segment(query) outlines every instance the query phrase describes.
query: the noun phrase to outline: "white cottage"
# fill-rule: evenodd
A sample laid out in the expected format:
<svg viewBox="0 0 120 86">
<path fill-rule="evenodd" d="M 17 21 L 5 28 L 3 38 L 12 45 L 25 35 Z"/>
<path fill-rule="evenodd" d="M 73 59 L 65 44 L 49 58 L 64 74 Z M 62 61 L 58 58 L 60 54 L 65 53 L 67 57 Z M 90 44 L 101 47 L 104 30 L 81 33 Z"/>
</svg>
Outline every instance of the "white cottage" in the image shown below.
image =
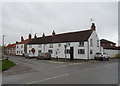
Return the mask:
<svg viewBox="0 0 120 86">
<path fill-rule="evenodd" d="M 60 58 L 64 58 L 81 59 L 94 59 L 94 55 L 95 53 L 100 51 L 100 44 L 98 36 L 96 32 L 96 27 L 94 23 L 92 23 L 92 25 L 90 29 L 88 30 L 73 32 L 66 33 L 60 34 L 55 34 L 54 30 L 52 34 L 53 35 L 47 36 L 46 37 L 43 33 L 43 36 L 41 37 L 37 37 L 39 38 L 34 39 L 28 43 L 27 48 L 27 53 L 32 53 L 36 56 L 38 56 L 38 53 L 43 52 L 50 52 L 53 58 L 57 58 L 56 57 Z"/>
<path fill-rule="evenodd" d="M 31 35 L 32 34 L 29 34 L 28 39 L 24 40 L 23 35 L 21 38 L 21 42 L 17 42 L 16 47 L 16 55 L 21 55 L 19 56 L 24 55 L 24 53 L 27 53 L 27 43 L 31 41 L 32 40 Z"/>
</svg>

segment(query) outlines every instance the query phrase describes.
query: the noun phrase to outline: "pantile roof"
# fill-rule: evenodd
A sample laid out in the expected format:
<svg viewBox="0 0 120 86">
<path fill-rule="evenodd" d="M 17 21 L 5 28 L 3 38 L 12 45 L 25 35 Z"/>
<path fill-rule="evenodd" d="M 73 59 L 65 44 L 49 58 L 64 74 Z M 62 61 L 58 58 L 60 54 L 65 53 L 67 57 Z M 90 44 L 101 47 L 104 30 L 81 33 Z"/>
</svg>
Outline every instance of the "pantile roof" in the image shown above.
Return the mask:
<svg viewBox="0 0 120 86">
<path fill-rule="evenodd" d="M 51 35 L 49 36 L 39 37 L 35 39 L 33 39 L 27 44 L 42 44 L 53 43 L 57 43 L 70 42 L 86 41 L 88 40 L 93 31 L 94 30 L 89 29 L 91 30 L 86 30 L 82 31 L 72 32 L 60 34 Z"/>
</svg>

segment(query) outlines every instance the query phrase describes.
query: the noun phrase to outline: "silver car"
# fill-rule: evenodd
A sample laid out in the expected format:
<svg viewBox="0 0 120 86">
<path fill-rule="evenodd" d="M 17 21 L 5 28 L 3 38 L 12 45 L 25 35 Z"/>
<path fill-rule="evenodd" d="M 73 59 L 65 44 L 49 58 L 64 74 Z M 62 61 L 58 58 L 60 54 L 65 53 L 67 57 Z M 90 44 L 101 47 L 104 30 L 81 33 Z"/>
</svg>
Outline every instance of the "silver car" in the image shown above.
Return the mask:
<svg viewBox="0 0 120 86">
<path fill-rule="evenodd" d="M 30 53 L 28 53 L 30 54 L 26 53 L 24 54 L 25 58 L 35 58 L 35 55 Z"/>
<path fill-rule="evenodd" d="M 104 61 L 105 60 L 109 60 L 110 57 L 107 53 L 103 52 L 97 52 L 95 55 L 95 60 L 100 60 Z"/>
</svg>

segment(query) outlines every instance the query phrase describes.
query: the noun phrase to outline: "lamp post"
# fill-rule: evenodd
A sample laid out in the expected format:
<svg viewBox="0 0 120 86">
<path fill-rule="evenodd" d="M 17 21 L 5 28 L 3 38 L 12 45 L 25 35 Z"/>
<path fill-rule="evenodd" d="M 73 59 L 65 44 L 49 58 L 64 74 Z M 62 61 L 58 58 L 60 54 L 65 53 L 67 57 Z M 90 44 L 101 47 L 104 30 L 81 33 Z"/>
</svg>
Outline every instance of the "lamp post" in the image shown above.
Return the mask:
<svg viewBox="0 0 120 86">
<path fill-rule="evenodd" d="M 4 51 L 4 37 L 7 35 L 3 35 L 2 46 L 2 57 L 3 59 Z"/>
</svg>

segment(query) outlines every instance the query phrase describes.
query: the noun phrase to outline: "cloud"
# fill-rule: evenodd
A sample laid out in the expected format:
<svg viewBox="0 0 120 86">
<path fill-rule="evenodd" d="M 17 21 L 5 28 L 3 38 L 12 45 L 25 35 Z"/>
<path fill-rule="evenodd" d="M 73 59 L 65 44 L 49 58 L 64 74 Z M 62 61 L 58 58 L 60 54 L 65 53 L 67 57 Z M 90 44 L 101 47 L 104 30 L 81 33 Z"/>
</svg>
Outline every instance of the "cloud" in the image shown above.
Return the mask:
<svg viewBox="0 0 120 86">
<path fill-rule="evenodd" d="M 118 38 L 117 34 L 118 32 L 118 17 L 117 2 L 73 2 L 37 2 L 39 3 L 35 2 L 31 3 L 27 2 L 15 3 L 10 2 L 8 3 L 3 3 L 2 9 L 3 8 L 2 14 L 3 22 L 2 20 L 3 28 L 3 33 L 6 34 L 6 44 L 15 42 L 16 40 L 20 40 L 20 36 L 22 36 L 22 35 L 26 38 L 31 31 L 32 29 L 32 32 L 33 36 L 36 32 L 38 36 L 41 36 L 43 32 L 44 33 L 47 35 L 52 33 L 52 29 L 56 31 L 56 33 L 60 33 L 72 31 L 77 31 L 87 29 L 89 29 L 91 24 L 90 21 L 90 20 L 92 17 L 95 21 L 97 28 L 97 32 L 100 38 L 106 38 L 114 42 L 117 42 Z M 108 33 L 109 31 L 109 35 Z"/>
</svg>

